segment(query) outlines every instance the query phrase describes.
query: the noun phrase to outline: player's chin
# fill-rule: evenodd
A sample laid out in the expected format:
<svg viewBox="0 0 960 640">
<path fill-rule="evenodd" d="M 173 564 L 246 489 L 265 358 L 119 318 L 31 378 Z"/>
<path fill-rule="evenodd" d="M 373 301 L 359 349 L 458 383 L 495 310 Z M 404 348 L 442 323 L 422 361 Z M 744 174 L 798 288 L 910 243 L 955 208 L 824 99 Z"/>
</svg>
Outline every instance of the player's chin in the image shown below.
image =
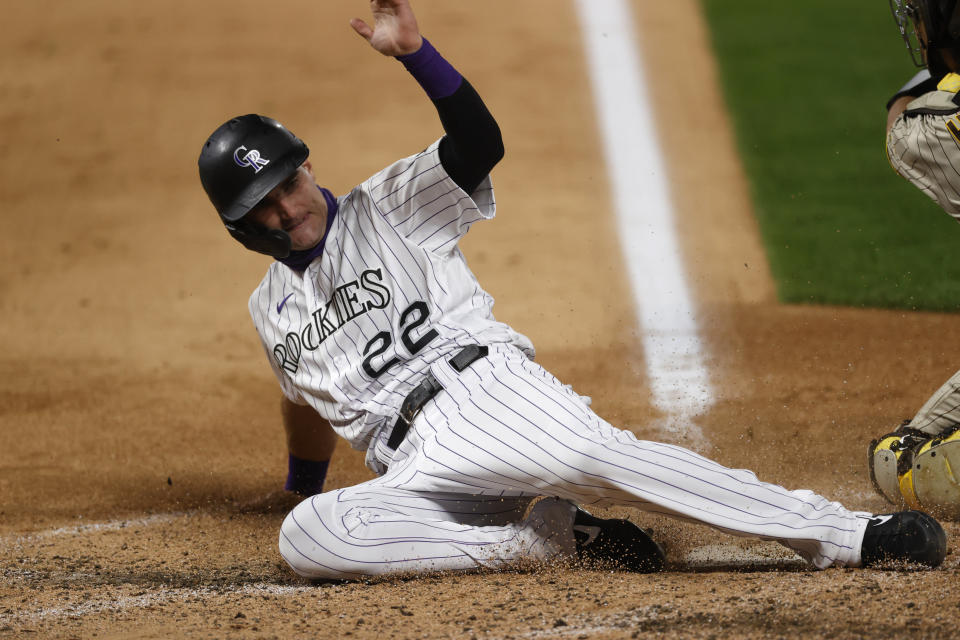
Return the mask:
<svg viewBox="0 0 960 640">
<path fill-rule="evenodd" d="M 291 239 L 291 248 L 296 251 L 308 250 L 316 246 L 322 238 L 322 234 L 321 230 L 312 228 L 307 224 L 303 224 L 298 227 L 288 232 Z"/>
</svg>

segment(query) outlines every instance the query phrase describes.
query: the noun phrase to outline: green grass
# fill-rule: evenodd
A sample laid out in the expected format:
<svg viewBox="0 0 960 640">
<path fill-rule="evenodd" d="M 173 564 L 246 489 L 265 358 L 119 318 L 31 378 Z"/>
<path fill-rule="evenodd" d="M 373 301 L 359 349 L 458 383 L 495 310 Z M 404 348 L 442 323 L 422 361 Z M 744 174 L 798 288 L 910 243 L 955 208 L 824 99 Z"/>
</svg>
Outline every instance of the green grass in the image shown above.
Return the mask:
<svg viewBox="0 0 960 640">
<path fill-rule="evenodd" d="M 751 186 L 752 199 L 780 299 L 785 302 L 960 311 L 960 225 L 889 167 L 884 152 L 886 101 L 915 71 L 885 2 L 878 0 L 775 2 L 755 0 L 702 0 L 739 149 Z"/>
</svg>

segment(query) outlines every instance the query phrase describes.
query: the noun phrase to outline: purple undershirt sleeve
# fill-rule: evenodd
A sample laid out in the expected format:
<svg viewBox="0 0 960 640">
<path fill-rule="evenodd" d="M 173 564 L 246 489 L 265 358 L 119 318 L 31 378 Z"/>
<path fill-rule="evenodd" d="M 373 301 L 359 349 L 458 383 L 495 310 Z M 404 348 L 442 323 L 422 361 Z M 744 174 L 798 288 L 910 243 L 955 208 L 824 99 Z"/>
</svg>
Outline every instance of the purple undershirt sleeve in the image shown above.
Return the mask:
<svg viewBox="0 0 960 640">
<path fill-rule="evenodd" d="M 310 496 L 321 493 L 327 470 L 330 461 L 312 461 L 301 459 L 289 453 L 288 466 L 288 476 L 284 489 L 305 496 Z"/>
<path fill-rule="evenodd" d="M 414 53 L 396 57 L 413 76 L 423 88 L 431 100 L 447 97 L 453 94 L 459 87 L 463 78 L 437 51 L 425 37 L 420 49 Z"/>
</svg>

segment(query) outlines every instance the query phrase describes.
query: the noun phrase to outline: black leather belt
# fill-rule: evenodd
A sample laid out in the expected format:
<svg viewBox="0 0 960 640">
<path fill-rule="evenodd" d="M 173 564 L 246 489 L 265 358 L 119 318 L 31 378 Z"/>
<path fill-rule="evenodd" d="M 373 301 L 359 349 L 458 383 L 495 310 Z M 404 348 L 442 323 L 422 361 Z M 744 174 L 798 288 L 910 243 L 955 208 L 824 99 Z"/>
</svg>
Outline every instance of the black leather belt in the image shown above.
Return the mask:
<svg viewBox="0 0 960 640">
<path fill-rule="evenodd" d="M 405 437 L 414 418 L 426 402 L 435 396 L 443 388 L 432 374 L 428 372 L 425 377 L 408 395 L 402 403 L 396 423 L 386 445 L 392 450 L 396 450 Z M 466 369 L 472 363 L 488 355 L 488 346 L 471 345 L 462 349 L 447 362 L 459 373 Z"/>
</svg>

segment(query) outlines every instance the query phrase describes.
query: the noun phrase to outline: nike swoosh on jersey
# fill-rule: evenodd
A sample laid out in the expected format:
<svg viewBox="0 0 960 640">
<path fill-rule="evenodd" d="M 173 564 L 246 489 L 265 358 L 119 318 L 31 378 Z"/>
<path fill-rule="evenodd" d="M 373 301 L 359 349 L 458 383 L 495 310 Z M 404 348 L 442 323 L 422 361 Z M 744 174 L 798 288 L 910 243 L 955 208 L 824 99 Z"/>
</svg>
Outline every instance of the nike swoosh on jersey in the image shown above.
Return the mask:
<svg viewBox="0 0 960 640">
<path fill-rule="evenodd" d="M 292 293 L 285 296 L 281 302 L 277 304 L 277 313 L 280 313 L 285 304 L 290 297 L 294 295 L 293 293 Z"/>
</svg>

